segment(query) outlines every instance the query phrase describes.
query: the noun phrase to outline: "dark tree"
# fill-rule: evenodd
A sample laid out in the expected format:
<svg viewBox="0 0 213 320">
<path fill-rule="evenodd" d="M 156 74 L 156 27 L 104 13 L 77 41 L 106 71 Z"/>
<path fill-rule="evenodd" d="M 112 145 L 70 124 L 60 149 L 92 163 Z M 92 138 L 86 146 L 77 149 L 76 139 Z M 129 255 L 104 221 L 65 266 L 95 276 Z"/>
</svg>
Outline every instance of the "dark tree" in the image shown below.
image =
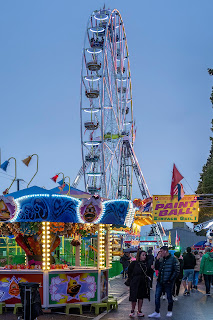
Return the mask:
<svg viewBox="0 0 213 320">
<path fill-rule="evenodd" d="M 197 194 L 213 194 L 213 138 L 211 135 L 210 138 L 211 144 L 210 153 L 206 163 L 203 167 L 202 173 L 200 175 L 200 179 L 198 183 Z M 213 218 L 213 208 L 201 208 L 199 218 L 199 222 L 203 222 Z M 213 86 L 210 98 L 213 108 Z M 208 69 L 208 73 L 212 76 L 213 76 L 213 69 Z M 213 119 L 211 122 L 212 126 L 211 125 L 211 130 L 213 133 Z"/>
</svg>

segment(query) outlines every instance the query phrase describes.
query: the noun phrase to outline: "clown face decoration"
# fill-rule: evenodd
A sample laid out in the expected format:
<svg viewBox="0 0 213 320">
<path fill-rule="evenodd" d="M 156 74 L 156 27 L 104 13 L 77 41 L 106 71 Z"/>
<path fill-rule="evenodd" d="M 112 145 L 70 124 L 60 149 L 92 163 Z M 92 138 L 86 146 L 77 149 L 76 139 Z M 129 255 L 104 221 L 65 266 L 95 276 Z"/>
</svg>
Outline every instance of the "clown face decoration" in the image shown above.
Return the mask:
<svg viewBox="0 0 213 320">
<path fill-rule="evenodd" d="M 9 197 L 0 196 L 0 221 L 5 221 L 9 220 L 14 217 L 16 209 L 17 209 L 16 204 L 13 198 L 9 196 Z"/>
<path fill-rule="evenodd" d="M 82 219 L 87 223 L 94 223 L 100 216 L 102 212 L 103 208 L 101 200 L 98 196 L 93 196 L 89 199 L 83 199 L 80 208 L 80 214 Z"/>
</svg>

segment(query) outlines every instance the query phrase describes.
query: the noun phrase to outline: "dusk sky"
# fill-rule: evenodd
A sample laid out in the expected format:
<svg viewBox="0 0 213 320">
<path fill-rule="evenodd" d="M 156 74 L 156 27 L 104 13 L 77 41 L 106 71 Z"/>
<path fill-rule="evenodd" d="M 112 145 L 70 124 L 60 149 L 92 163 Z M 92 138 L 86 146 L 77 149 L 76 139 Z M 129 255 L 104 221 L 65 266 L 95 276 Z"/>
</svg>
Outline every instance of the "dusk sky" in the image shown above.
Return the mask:
<svg viewBox="0 0 213 320">
<path fill-rule="evenodd" d="M 106 8 L 117 8 L 123 17 L 129 50 L 133 92 L 133 106 L 137 129 L 137 134 L 134 148 L 151 194 L 169 194 L 173 162 L 188 182 L 183 181 L 186 193 L 191 193 L 196 190 L 200 172 L 209 154 L 210 144 L 212 110 L 209 98 L 213 81 L 206 69 L 213 66 L 213 22 L 212 18 L 213 0 L 141 1 L 105 1 Z M 44 186 L 48 189 L 56 186 L 49 178 L 62 170 L 73 181 L 82 163 L 80 139 L 80 78 L 82 50 L 87 21 L 92 11 L 103 7 L 104 1 L 52 1 L 0 1 L 0 101 L 1 111 L 0 144 L 3 162 L 13 155 L 17 160 L 18 177 L 28 182 L 34 173 L 37 159 L 33 159 L 28 168 L 20 160 L 33 153 L 39 154 L 39 171 L 32 185 Z M 0 169 L 0 193 L 8 187 L 14 174 L 14 165 L 12 160 L 6 174 Z M 135 179 L 132 197 L 140 197 L 140 192 Z M 15 183 L 10 192 L 17 190 Z M 21 188 L 26 187 L 26 183 L 22 182 Z M 82 182 L 78 188 L 84 188 Z"/>
</svg>

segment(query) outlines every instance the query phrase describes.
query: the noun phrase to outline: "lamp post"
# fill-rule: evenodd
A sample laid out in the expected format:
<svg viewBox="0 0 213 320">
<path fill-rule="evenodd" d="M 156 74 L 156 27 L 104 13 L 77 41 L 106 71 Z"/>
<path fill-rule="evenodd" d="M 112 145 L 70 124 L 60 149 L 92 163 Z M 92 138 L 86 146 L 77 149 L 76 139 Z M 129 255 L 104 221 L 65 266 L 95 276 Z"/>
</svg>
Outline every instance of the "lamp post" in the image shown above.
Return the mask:
<svg viewBox="0 0 213 320">
<path fill-rule="evenodd" d="M 17 168 L 16 159 L 14 157 L 10 157 L 10 158 L 1 164 L 0 168 L 6 172 L 7 170 L 7 168 L 11 159 L 13 159 L 15 163 L 15 175 L 14 180 L 13 178 L 11 185 L 2 193 L 4 194 L 8 194 L 10 189 L 15 181 L 17 176 Z"/>
<path fill-rule="evenodd" d="M 69 184 L 69 189 L 67 195 L 70 195 L 70 177 L 68 176 L 67 175 L 64 179 L 64 183 L 65 181 L 65 179 L 68 178 Z"/>
<path fill-rule="evenodd" d="M 62 186 L 64 183 L 64 179 L 65 181 L 64 175 L 65 174 L 61 172 L 59 173 L 58 173 L 50 179 L 56 183 L 58 178 L 61 173 L 63 177 L 63 181 Z"/>
<path fill-rule="evenodd" d="M 28 167 L 31 160 L 33 156 L 36 156 L 37 158 L 37 166 L 35 174 L 33 176 L 27 185 L 27 189 L 28 188 L 30 184 L 36 175 L 38 171 L 38 160 L 39 158 L 37 154 L 33 154 L 29 156 L 23 160 L 21 161 Z"/>
</svg>

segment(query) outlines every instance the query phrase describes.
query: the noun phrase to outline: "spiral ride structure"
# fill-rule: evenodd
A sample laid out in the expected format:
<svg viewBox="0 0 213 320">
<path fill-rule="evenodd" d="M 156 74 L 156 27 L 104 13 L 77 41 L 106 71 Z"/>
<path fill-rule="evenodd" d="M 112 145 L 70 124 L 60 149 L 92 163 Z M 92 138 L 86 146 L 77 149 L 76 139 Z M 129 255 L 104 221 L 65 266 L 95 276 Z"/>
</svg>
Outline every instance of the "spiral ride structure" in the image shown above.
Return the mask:
<svg viewBox="0 0 213 320">
<path fill-rule="evenodd" d="M 121 15 L 117 9 L 112 10 L 101 9 L 93 12 L 90 16 L 87 24 L 82 57 L 81 84 L 81 99 L 80 103 L 81 123 L 81 136 L 82 158 L 83 163 L 82 170 L 82 175 L 84 176 L 85 190 L 92 194 L 98 194 L 103 198 L 111 199 L 122 198 L 131 199 L 133 167 L 130 156 L 124 142 L 128 140 L 133 148 L 133 116 L 132 89 L 129 56 L 126 33 Z"/>
</svg>

